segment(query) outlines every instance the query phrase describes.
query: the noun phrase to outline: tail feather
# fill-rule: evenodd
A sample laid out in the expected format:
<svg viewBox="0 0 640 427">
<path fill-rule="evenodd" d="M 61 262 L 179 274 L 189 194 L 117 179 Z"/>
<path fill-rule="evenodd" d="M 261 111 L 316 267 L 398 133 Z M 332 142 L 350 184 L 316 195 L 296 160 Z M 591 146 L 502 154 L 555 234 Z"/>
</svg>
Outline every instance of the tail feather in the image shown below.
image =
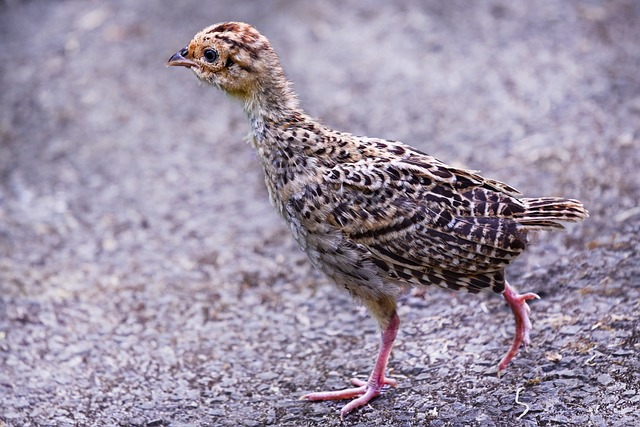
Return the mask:
<svg viewBox="0 0 640 427">
<path fill-rule="evenodd" d="M 588 213 L 581 202 L 577 200 L 553 197 L 545 197 L 541 198 L 525 198 L 521 199 L 526 209 L 514 218 L 520 226 L 529 229 L 562 229 L 565 227 L 559 222 L 575 222 L 583 220 L 588 217 Z"/>
</svg>

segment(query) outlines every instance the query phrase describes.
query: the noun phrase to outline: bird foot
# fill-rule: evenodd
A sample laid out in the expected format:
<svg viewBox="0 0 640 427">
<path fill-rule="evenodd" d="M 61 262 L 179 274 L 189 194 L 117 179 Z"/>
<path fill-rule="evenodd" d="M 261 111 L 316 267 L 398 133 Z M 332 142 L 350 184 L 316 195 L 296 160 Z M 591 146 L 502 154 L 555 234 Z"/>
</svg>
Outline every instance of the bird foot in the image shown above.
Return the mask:
<svg viewBox="0 0 640 427">
<path fill-rule="evenodd" d="M 521 345 L 528 345 L 530 341 L 529 335 L 531 327 L 529 316 L 530 309 L 526 302 L 528 300 L 541 298 L 535 293 L 518 294 L 507 282 L 504 290 L 503 295 L 507 303 L 513 312 L 516 326 L 516 330 L 513 342 L 507 354 L 503 357 L 498 366 L 498 377 L 504 371 L 509 363 L 516 355 Z"/>
<path fill-rule="evenodd" d="M 310 393 L 301 397 L 300 400 L 320 401 L 325 400 L 338 400 L 355 398 L 341 409 L 340 413 L 342 418 L 355 409 L 365 405 L 371 400 L 380 394 L 382 389 L 386 385 L 397 387 L 397 381 L 387 378 L 383 378 L 378 381 L 363 381 L 352 377 L 351 382 L 355 387 L 337 391 L 319 392 Z"/>
<path fill-rule="evenodd" d="M 313 401 L 326 400 L 338 400 L 355 398 L 341 409 L 340 413 L 342 419 L 350 412 L 366 404 L 381 393 L 382 388 L 386 385 L 397 386 L 397 381 L 385 377 L 385 371 L 390 352 L 398 331 L 400 320 L 394 308 L 381 332 L 381 344 L 380 349 L 376 363 L 367 382 L 355 378 L 351 379 L 352 384 L 357 387 L 338 391 L 320 392 L 312 393 L 301 397 L 300 400 L 309 400 Z"/>
</svg>

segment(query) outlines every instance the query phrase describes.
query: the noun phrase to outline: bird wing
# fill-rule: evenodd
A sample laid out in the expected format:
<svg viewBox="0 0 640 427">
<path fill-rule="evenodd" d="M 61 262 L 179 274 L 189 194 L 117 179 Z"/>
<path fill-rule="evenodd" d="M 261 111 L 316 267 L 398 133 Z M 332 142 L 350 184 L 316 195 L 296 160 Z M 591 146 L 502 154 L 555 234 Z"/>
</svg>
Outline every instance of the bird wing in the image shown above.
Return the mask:
<svg viewBox="0 0 640 427">
<path fill-rule="evenodd" d="M 444 285 L 454 289 L 466 288 L 473 291 L 489 287 L 500 290 L 503 285 L 502 271 L 507 264 L 525 248 L 526 232 L 518 227 L 512 217 L 525 208 L 515 196 L 519 192 L 505 184 L 486 179 L 472 172 L 451 167 L 424 153 L 414 152 L 403 146 L 405 156 L 388 160 L 377 157 L 365 159 L 359 162 L 338 164 L 325 173 L 326 192 L 330 195 L 326 220 L 341 231 L 345 239 L 367 249 L 381 272 L 396 280 Z"/>
</svg>

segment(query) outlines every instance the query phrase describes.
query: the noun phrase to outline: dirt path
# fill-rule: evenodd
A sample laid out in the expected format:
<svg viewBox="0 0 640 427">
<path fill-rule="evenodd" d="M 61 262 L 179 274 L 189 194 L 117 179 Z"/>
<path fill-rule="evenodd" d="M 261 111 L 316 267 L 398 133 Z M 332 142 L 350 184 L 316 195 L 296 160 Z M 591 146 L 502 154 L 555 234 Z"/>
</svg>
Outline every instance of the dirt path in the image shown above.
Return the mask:
<svg viewBox="0 0 640 427">
<path fill-rule="evenodd" d="M 533 425 L 626 426 L 635 424 L 640 400 L 639 244 L 640 220 L 640 4 L 634 1 L 560 2 L 373 1 L 349 10 L 344 2 L 156 1 L 10 1 L 0 2 L 0 316 L 0 423 L 11 426 L 160 425 L 408 426 Z M 401 303 L 402 328 L 389 365 L 400 385 L 340 423 L 337 403 L 307 403 L 296 399 L 308 391 L 346 386 L 349 375 L 367 376 L 377 348 L 377 331 L 365 312 L 310 267 L 269 204 L 258 162 L 243 138 L 248 130 L 240 107 L 213 90 L 199 86 L 189 72 L 165 68 L 165 60 L 206 24 L 231 19 L 251 22 L 271 39 L 308 112 L 334 127 L 360 134 L 402 140 L 449 162 L 513 184 L 527 195 L 564 195 L 583 199 L 592 217 L 564 233 L 548 234 L 508 271 L 511 283 L 521 290 L 538 292 L 543 299 L 532 304 L 533 346 L 519 356 L 503 378 L 497 379 L 495 365 L 508 347 L 513 329 L 511 314 L 499 297 L 414 292 Z"/>
</svg>

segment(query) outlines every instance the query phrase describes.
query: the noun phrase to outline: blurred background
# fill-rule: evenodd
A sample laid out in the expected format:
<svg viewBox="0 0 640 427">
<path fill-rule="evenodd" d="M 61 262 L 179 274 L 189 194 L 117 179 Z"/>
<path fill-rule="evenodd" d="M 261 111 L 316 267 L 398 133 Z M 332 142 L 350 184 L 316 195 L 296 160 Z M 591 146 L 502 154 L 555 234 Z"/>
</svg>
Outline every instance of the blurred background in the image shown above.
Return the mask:
<svg viewBox="0 0 640 427">
<path fill-rule="evenodd" d="M 502 380 L 495 376 L 499 356 L 507 350 L 513 330 L 512 318 L 501 298 L 418 291 L 406 296 L 400 312 L 403 324 L 389 365 L 401 385 L 346 419 L 353 425 L 512 425 L 525 408 L 515 402 L 516 389 L 530 410 L 520 421 L 523 425 L 632 425 L 640 396 L 639 336 L 640 121 L 640 3 L 633 1 L 376 1 L 354 4 L 337 1 L 155 1 L 3 0 L 0 4 L 0 260 L 0 425 L 168 425 L 339 425 L 340 402 L 308 403 L 295 400 L 308 391 L 346 387 L 349 376 L 367 377 L 377 349 L 377 330 L 365 311 L 311 268 L 270 205 L 258 162 L 246 140 L 248 129 L 241 106 L 212 88 L 201 86 L 189 71 L 165 68 L 166 60 L 206 25 L 227 20 L 248 21 L 270 39 L 307 112 L 333 128 L 358 134 L 401 140 L 450 163 L 511 184 L 528 196 L 567 196 L 583 200 L 592 217 L 562 233 L 547 234 L 507 271 L 511 283 L 520 290 L 537 292 L 544 298 L 532 304 L 533 346 L 520 354 Z"/>
</svg>

